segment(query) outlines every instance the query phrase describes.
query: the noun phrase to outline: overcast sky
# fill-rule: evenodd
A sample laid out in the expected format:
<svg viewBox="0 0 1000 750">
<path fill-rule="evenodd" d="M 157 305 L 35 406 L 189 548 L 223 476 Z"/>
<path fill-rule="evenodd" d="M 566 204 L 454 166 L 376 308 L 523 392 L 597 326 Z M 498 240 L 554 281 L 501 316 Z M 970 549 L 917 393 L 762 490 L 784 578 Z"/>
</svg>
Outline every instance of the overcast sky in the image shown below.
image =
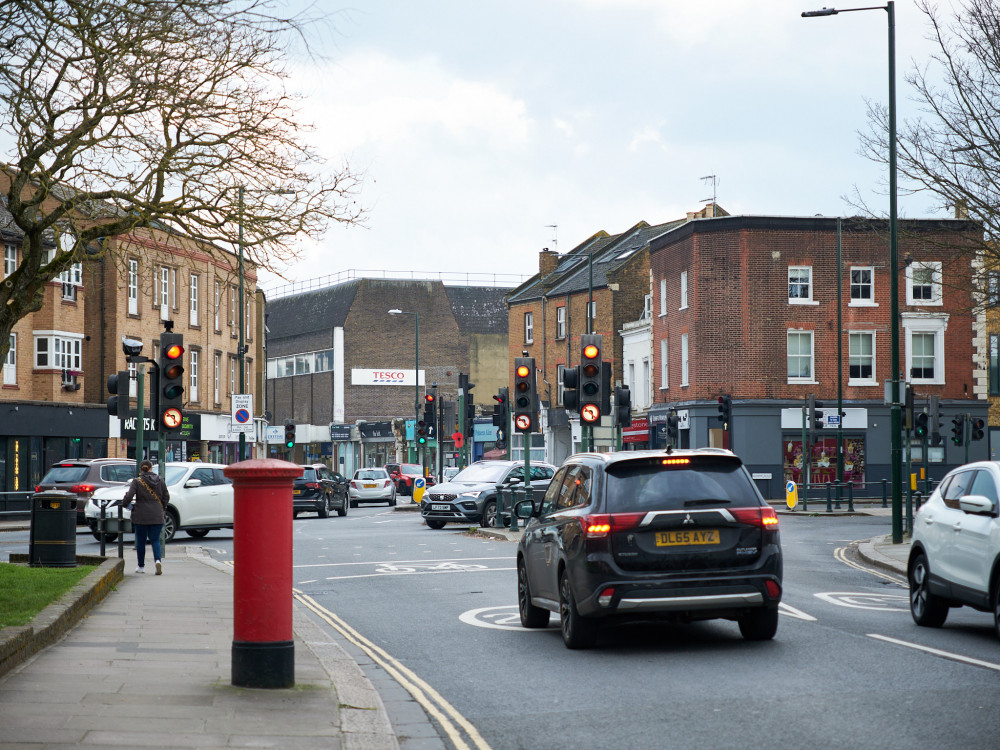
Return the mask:
<svg viewBox="0 0 1000 750">
<path fill-rule="evenodd" d="M 598 230 L 621 233 L 642 219 L 652 224 L 672 220 L 701 207 L 714 191 L 707 175 L 716 175 L 718 204 L 735 215 L 851 215 L 858 212 L 845 199 L 857 189 L 877 212 L 888 213 L 887 170 L 859 155 L 858 131 L 866 127 L 865 99 L 887 102 L 887 12 L 876 10 L 803 20 L 799 14 L 831 0 L 503 0 L 358 0 L 357 7 L 330 16 L 333 33 L 323 34 L 324 64 L 297 66 L 296 81 L 307 98 L 303 117 L 317 126 L 316 144 L 334 164 L 346 159 L 366 176 L 361 200 L 368 209 L 367 228 L 331 227 L 320 247 L 303 246 L 304 260 L 285 272 L 291 280 L 306 280 L 351 269 L 533 275 L 542 247 L 568 251 Z M 902 76 L 931 53 L 925 20 L 912 0 L 895 3 L 899 119 L 913 112 Z M 948 215 L 927 197 L 900 197 L 900 215 L 917 217 Z M 284 282 L 264 275 L 263 288 Z M 320 0 L 320 9 L 344 7 Z"/>
</svg>

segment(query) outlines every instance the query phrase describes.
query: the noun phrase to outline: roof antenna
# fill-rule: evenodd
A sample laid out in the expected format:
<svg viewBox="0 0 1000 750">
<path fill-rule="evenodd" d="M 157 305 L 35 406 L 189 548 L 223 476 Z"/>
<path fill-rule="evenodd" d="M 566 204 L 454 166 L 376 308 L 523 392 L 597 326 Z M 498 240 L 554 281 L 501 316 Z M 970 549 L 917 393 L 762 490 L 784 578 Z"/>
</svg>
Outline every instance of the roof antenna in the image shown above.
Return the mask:
<svg viewBox="0 0 1000 750">
<path fill-rule="evenodd" d="M 552 244 L 554 252 L 558 253 L 557 243 L 558 245 L 557 233 L 558 225 L 552 224 L 554 225 L 544 225 L 548 228 L 553 229 L 553 235 Z"/>
<path fill-rule="evenodd" d="M 699 178 L 703 181 L 711 181 L 712 187 L 712 196 L 709 198 L 702 199 L 702 202 L 711 201 L 712 207 L 712 218 L 715 218 L 715 208 L 717 200 L 717 191 L 718 179 L 716 175 L 712 174 Z"/>
</svg>

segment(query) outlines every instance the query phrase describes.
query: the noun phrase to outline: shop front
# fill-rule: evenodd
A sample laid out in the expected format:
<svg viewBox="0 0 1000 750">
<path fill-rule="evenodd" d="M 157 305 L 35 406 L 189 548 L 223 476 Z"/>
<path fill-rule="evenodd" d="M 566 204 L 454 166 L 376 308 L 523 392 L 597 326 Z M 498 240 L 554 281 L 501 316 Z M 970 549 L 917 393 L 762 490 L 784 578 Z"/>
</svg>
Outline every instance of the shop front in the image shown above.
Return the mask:
<svg viewBox="0 0 1000 750">
<path fill-rule="evenodd" d="M 622 428 L 622 441 L 624 450 L 642 450 L 650 447 L 650 425 L 647 417 L 633 417 L 631 425 Z"/>
<path fill-rule="evenodd" d="M 395 447 L 396 437 L 390 421 L 382 422 L 364 422 L 357 424 L 360 435 L 362 455 L 360 465 L 366 467 L 380 467 L 395 460 Z"/>
</svg>

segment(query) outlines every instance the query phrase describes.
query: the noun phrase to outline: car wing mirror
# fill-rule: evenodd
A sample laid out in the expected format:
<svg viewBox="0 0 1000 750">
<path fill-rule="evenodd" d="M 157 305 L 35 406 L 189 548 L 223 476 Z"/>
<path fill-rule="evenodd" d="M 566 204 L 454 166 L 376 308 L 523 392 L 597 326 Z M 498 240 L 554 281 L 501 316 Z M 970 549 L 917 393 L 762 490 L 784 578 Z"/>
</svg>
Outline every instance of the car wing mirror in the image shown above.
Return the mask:
<svg viewBox="0 0 1000 750">
<path fill-rule="evenodd" d="M 532 500 L 521 500 L 516 503 L 514 507 L 514 514 L 520 519 L 525 520 L 538 515 L 539 513 Z"/>
<path fill-rule="evenodd" d="M 190 479 L 185 482 L 184 487 L 187 488 L 194 488 L 202 486 L 202 481 L 199 479 Z"/>
<path fill-rule="evenodd" d="M 994 511 L 994 504 L 991 500 L 984 496 L 978 495 L 968 495 L 960 498 L 959 503 L 960 507 L 964 512 L 974 514 L 992 514 Z"/>
</svg>

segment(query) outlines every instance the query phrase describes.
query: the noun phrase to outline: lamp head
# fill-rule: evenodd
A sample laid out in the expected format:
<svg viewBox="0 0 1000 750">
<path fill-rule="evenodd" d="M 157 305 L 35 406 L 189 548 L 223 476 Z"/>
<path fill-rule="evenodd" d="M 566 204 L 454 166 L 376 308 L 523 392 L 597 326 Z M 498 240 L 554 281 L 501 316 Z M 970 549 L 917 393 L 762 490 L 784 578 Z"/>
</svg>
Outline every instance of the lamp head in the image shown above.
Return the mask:
<svg viewBox="0 0 1000 750">
<path fill-rule="evenodd" d="M 825 7 L 819 10 L 801 12 L 801 17 L 816 17 L 836 15 L 840 12 L 833 8 Z"/>
</svg>

